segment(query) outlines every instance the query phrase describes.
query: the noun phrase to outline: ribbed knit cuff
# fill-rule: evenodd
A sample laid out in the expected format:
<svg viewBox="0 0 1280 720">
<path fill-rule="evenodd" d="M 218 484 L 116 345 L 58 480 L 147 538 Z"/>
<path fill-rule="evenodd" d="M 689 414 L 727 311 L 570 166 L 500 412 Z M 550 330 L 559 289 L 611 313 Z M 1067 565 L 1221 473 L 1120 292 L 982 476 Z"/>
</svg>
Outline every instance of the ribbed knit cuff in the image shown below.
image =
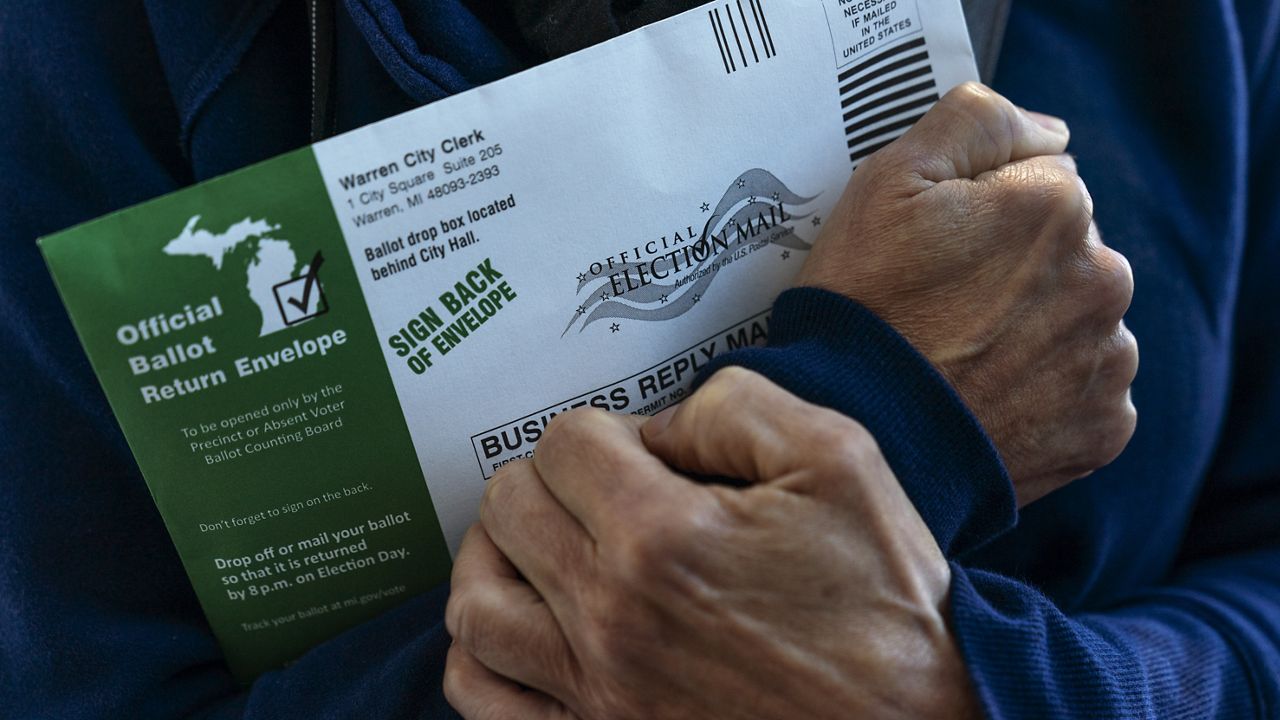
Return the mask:
<svg viewBox="0 0 1280 720">
<path fill-rule="evenodd" d="M 1245 648 L 1274 647 L 1264 638 L 1248 639 L 1256 619 L 1196 588 L 1167 586 L 1102 613 L 1067 615 L 1034 587 L 998 574 L 951 563 L 950 623 L 985 715 L 991 720 L 1045 719 L 1110 720 L 1117 718 L 1275 718 L 1266 695 L 1276 696 L 1270 680 L 1276 677 L 1274 669 L 1254 665 L 1256 657 Z M 1240 590 L 1237 568 L 1219 567 L 1205 578 L 1230 595 Z"/>
<path fill-rule="evenodd" d="M 812 288 L 799 288 L 782 293 L 773 306 L 768 347 L 743 349 L 718 357 L 699 374 L 695 388 L 721 368 L 732 364 L 756 371 L 803 399 L 838 411 L 862 423 L 876 439 L 889 464 L 948 559 L 982 545 L 1012 527 L 1017 518 L 1013 488 L 997 452 L 974 416 L 939 372 L 898 333 L 863 306 L 840 295 Z"/>
</svg>

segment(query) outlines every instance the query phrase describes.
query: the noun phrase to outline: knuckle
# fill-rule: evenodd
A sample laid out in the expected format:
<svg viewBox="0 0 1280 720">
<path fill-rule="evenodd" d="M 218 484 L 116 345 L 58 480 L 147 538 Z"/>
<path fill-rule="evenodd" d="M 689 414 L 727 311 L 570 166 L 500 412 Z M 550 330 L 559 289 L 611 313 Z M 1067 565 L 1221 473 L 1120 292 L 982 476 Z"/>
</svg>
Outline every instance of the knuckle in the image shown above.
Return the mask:
<svg viewBox="0 0 1280 720">
<path fill-rule="evenodd" d="M 1127 301 L 1131 299 L 1134 292 L 1135 280 L 1131 264 L 1126 256 L 1111 248 L 1105 248 L 1105 267 L 1109 280 Z"/>
<path fill-rule="evenodd" d="M 1010 103 L 997 93 L 989 88 L 977 82 L 970 81 L 961 84 L 950 91 L 937 103 L 944 108 L 972 115 L 979 119 L 990 119 L 995 118 L 997 113 L 1003 113 L 1006 106 L 1012 107 Z"/>
<path fill-rule="evenodd" d="M 465 647 L 473 640 L 475 632 L 473 606 L 471 602 L 469 591 L 459 587 L 453 587 L 445 611 L 445 624 L 450 636 Z"/>
<path fill-rule="evenodd" d="M 712 412 L 748 394 L 757 393 L 769 386 L 769 382 L 760 374 L 739 366 L 729 365 L 719 370 L 709 378 L 691 399 L 695 403 L 702 409 Z"/>
<path fill-rule="evenodd" d="M 1137 419 L 1137 412 L 1127 393 L 1114 400 L 1102 417 L 1092 426 L 1092 431 L 1087 438 L 1087 449 L 1082 466 L 1087 471 L 1093 471 L 1110 464 L 1118 458 L 1131 440 L 1136 429 Z"/>
<path fill-rule="evenodd" d="M 1012 103 L 994 90 L 975 82 L 966 82 L 946 94 L 938 103 L 941 112 L 954 116 L 977 126 L 998 145 L 1011 145 L 1014 140 L 1018 111 Z"/>
<path fill-rule="evenodd" d="M 1053 218 L 1064 225 L 1076 240 L 1083 241 L 1091 218 L 1091 198 L 1083 181 L 1077 173 L 1064 167 L 1059 161 L 1045 167 L 1041 179 L 1041 192 L 1049 212 Z"/>
<path fill-rule="evenodd" d="M 742 384 L 750 383 L 754 380 L 763 380 L 762 376 L 755 372 L 741 366 L 733 365 L 729 365 L 719 370 L 707 381 L 706 385 L 711 385 L 715 383 Z"/>
<path fill-rule="evenodd" d="M 1066 155 L 1050 159 L 1054 170 L 1051 176 L 1051 195 L 1055 212 L 1068 223 L 1084 222 L 1084 228 L 1092 221 L 1093 202 L 1087 186 L 1077 171 L 1074 159 Z"/>
<path fill-rule="evenodd" d="M 1122 413 L 1122 421 L 1121 429 L 1125 438 L 1124 445 L 1127 445 L 1136 432 L 1138 421 L 1138 412 L 1136 407 L 1132 401 L 1131 395 L 1127 395 Z"/>
<path fill-rule="evenodd" d="M 495 514 L 509 505 L 512 498 L 517 491 L 516 485 L 522 473 L 530 461 L 522 459 L 507 464 L 498 469 L 488 482 L 481 499 L 480 510 L 480 519 L 487 525 L 493 518 Z"/>
<path fill-rule="evenodd" d="M 1109 320 L 1117 320 L 1127 312 L 1132 300 L 1134 289 L 1134 280 L 1131 267 L 1124 255 L 1108 247 L 1098 246 L 1090 255 L 1089 263 L 1091 279 L 1089 291 L 1096 302 L 1097 309 L 1104 313 L 1104 317 Z"/>
<path fill-rule="evenodd" d="M 1126 395 L 1113 411 L 1108 422 L 1104 424 L 1106 431 L 1106 436 L 1099 445 L 1099 467 L 1109 464 L 1119 457 L 1128 444 L 1136 430 L 1137 416 L 1137 410 Z"/>
<path fill-rule="evenodd" d="M 547 424 L 538 445 L 538 454 L 551 455 L 563 452 L 572 453 L 580 452 L 584 448 L 600 441 L 602 425 L 612 419 L 608 412 L 593 407 L 582 407 L 558 414 Z"/>
<path fill-rule="evenodd" d="M 451 705 L 458 706 L 467 696 L 465 679 L 456 662 L 450 660 L 446 665 L 442 685 L 442 689 L 446 699 Z"/>
<path fill-rule="evenodd" d="M 770 383 L 756 372 L 737 366 L 726 366 L 716 372 L 693 394 L 681 404 L 681 410 L 677 413 L 673 422 L 682 428 L 700 428 L 717 426 L 767 389 Z M 678 455 L 694 452 L 692 446 L 681 447 Z M 688 458 L 676 457 L 677 462 Z"/>
<path fill-rule="evenodd" d="M 1112 350 L 1108 358 L 1111 367 L 1109 373 L 1114 379 L 1114 385 L 1117 389 L 1126 390 L 1131 386 L 1137 374 L 1140 361 L 1139 347 L 1136 338 L 1122 322 L 1114 333 Z"/>
<path fill-rule="evenodd" d="M 814 423 L 819 429 L 812 430 L 815 444 L 819 447 L 826 448 L 832 462 L 840 468 L 849 469 L 862 469 L 879 460 L 881 451 L 876 440 L 863 425 L 847 417 L 824 408 L 822 412 L 828 416 Z"/>
<path fill-rule="evenodd" d="M 1064 221 L 1069 227 L 1079 227 L 1079 233 L 1082 237 L 1091 219 L 1091 200 L 1087 188 L 1078 174 L 1064 170 L 1054 176 L 1050 193 L 1052 208 L 1056 216 Z"/>
</svg>

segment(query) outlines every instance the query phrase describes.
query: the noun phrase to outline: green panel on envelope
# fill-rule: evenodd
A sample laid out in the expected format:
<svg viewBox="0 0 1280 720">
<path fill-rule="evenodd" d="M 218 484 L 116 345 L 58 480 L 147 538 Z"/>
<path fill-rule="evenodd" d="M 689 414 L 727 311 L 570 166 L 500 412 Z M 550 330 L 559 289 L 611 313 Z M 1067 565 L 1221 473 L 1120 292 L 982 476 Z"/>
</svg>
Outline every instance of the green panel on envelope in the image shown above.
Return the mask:
<svg viewBox="0 0 1280 720">
<path fill-rule="evenodd" d="M 446 579 L 449 557 L 353 268 L 311 150 L 304 149 L 45 239 L 41 245 L 67 306 L 215 631 L 236 674 L 245 679 L 295 658 L 317 643 Z"/>
</svg>

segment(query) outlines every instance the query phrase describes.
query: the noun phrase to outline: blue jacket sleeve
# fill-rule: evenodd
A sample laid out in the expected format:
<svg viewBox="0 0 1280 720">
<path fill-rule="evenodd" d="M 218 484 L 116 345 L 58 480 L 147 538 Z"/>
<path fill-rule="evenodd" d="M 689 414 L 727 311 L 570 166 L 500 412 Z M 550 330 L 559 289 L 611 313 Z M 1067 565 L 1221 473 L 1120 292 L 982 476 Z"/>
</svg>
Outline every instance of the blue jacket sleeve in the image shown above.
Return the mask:
<svg viewBox="0 0 1280 720">
<path fill-rule="evenodd" d="M 862 422 L 877 440 L 887 460 L 901 478 L 928 478 L 928 482 L 904 482 L 904 488 L 947 555 L 962 555 L 1013 526 L 1016 508 L 1012 486 L 997 452 L 980 425 L 945 379 L 897 332 L 860 304 L 824 290 L 805 288 L 785 291 L 773 305 L 768 348 L 747 348 L 717 358 L 703 369 L 694 387 L 728 364 L 754 369 L 799 396 L 835 409 Z"/>
</svg>

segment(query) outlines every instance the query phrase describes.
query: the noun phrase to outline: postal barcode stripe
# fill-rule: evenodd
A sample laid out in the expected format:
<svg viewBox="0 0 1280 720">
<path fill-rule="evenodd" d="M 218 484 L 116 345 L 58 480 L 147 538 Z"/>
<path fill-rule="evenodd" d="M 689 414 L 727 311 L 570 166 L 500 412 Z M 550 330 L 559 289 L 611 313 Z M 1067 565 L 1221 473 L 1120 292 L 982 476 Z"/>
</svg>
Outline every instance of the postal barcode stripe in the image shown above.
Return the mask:
<svg viewBox="0 0 1280 720">
<path fill-rule="evenodd" d="M 737 71 L 737 64 L 733 59 L 733 52 L 728 45 L 728 39 L 724 34 L 724 23 L 719 16 L 719 8 L 713 8 L 706 11 L 712 20 L 712 28 L 716 33 L 716 43 L 721 51 L 721 58 L 728 60 L 728 67 L 724 68 L 724 72 L 731 73 Z"/>
<path fill-rule="evenodd" d="M 897 70 L 902 69 L 920 62 L 928 62 L 928 51 L 923 51 L 915 55 L 901 59 L 887 65 L 874 69 L 867 74 L 841 87 L 839 91 L 841 95 L 857 87 L 860 83 L 881 77 Z"/>
<path fill-rule="evenodd" d="M 842 117 L 843 121 L 847 122 L 879 107 L 884 103 L 897 101 L 922 92 L 934 89 L 937 85 L 930 79 L 926 81 L 891 93 L 846 112 Z"/>
<path fill-rule="evenodd" d="M 732 73 L 751 64 L 757 64 L 776 55 L 777 51 L 760 0 L 746 0 L 751 12 L 749 16 L 741 0 L 732 0 L 721 7 L 717 6 L 706 10 L 725 72 Z M 763 50 L 764 58 L 759 54 Z"/>
<path fill-rule="evenodd" d="M 907 72 L 901 75 L 890 78 L 851 95 L 844 97 L 840 107 L 844 108 L 894 86 L 932 74 L 931 66 L 926 65 Z"/>
<path fill-rule="evenodd" d="M 850 138 L 847 143 L 847 148 L 852 149 L 878 137 L 884 136 L 887 133 L 894 132 L 896 137 L 896 131 L 904 131 L 910 127 L 924 115 L 918 114 L 891 124 L 876 128 L 859 136 Z"/>
<path fill-rule="evenodd" d="M 768 27 L 765 21 L 762 7 L 757 0 L 748 0 L 748 4 L 751 8 L 752 14 L 762 39 L 761 45 L 766 54 L 766 58 L 773 57 L 776 53 Z"/>
<path fill-rule="evenodd" d="M 749 31 L 746 34 L 751 51 L 755 62 L 759 63 L 759 56 L 756 49 L 754 40 Z M 747 20 L 741 4 L 741 0 L 735 0 L 740 18 L 741 18 L 744 29 L 747 28 Z"/>
<path fill-rule="evenodd" d="M 716 17 L 713 10 L 708 10 L 708 17 L 715 37 L 717 42 L 717 47 L 719 51 L 726 74 L 731 73 L 728 56 L 726 54 L 722 39 L 717 23 Z"/>
<path fill-rule="evenodd" d="M 732 12 L 726 3 L 725 8 L 726 16 L 728 20 L 744 69 L 747 64 L 747 59 L 743 49 L 741 41 Z"/>
<path fill-rule="evenodd" d="M 937 101 L 938 97 L 936 93 L 931 93 L 930 95 L 905 103 L 888 108 L 880 112 L 852 123 L 845 128 L 847 135 L 864 130 L 876 124 L 907 112 L 913 110 L 930 105 Z"/>
<path fill-rule="evenodd" d="M 751 0 L 758 10 L 760 23 L 762 26 L 762 32 L 768 43 L 770 48 L 770 57 L 775 56 L 777 53 L 769 27 L 768 22 L 763 10 L 763 7 L 760 0 Z"/>
</svg>

